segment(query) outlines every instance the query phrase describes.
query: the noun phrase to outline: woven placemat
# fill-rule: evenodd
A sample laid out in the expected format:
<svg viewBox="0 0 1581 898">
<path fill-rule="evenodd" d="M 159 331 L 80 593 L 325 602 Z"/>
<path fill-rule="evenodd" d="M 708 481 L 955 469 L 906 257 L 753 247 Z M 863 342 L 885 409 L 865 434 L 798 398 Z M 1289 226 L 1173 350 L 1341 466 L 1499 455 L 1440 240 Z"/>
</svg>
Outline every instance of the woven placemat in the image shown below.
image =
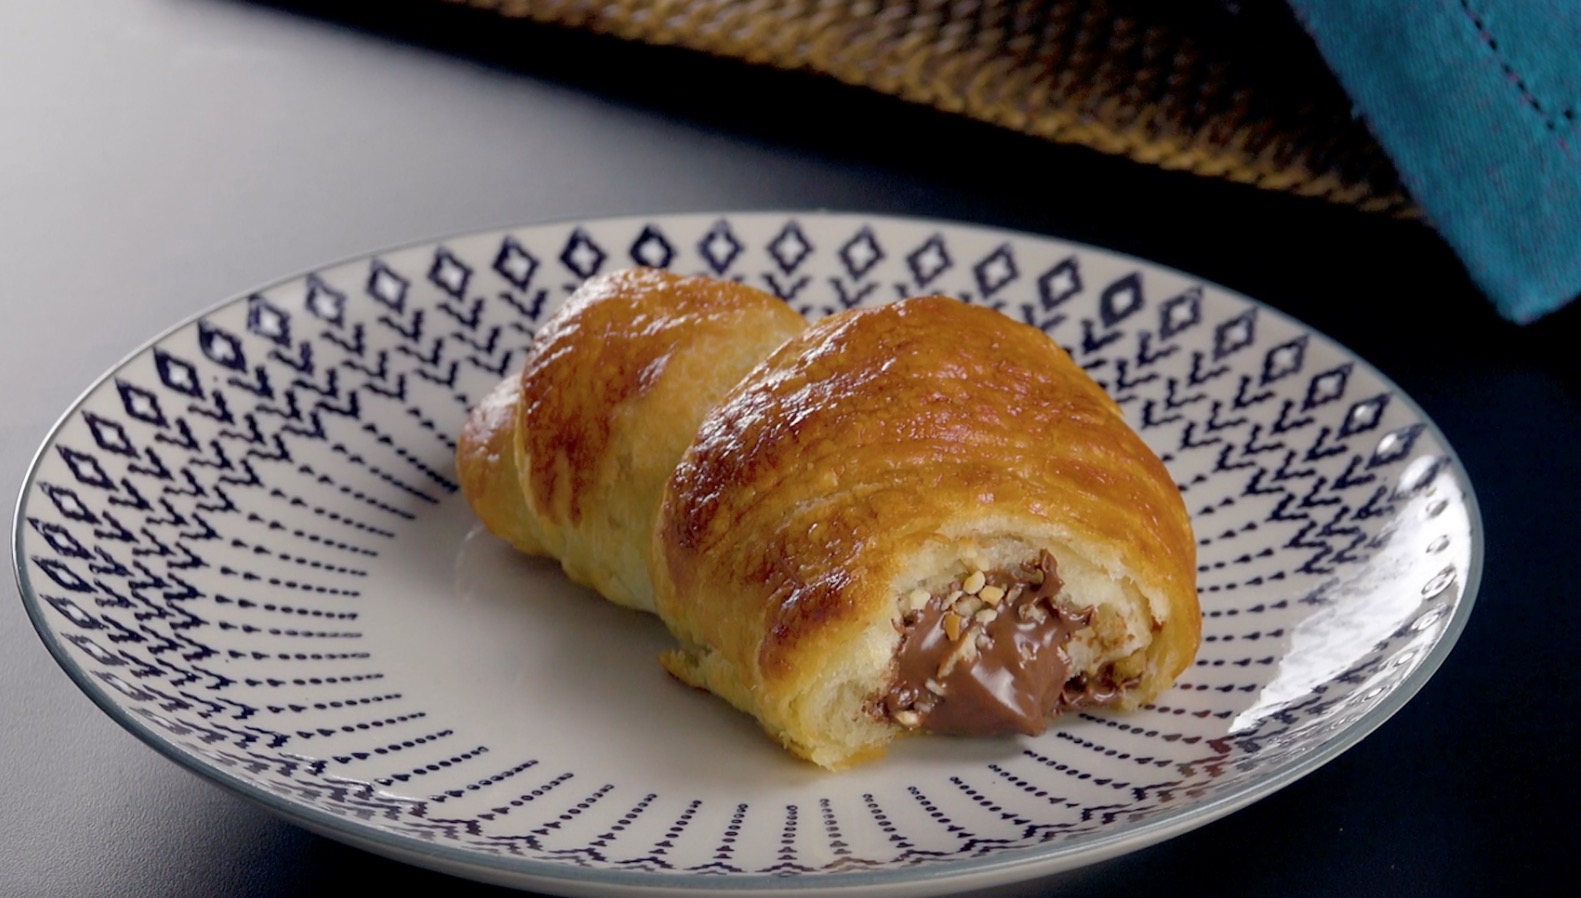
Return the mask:
<svg viewBox="0 0 1581 898">
<path fill-rule="evenodd" d="M 1395 170 L 1359 120 L 1311 42 L 1281 0 L 1235 3 L 1205 0 L 639 0 L 445 0 L 496 12 L 661 45 L 673 45 L 750 63 L 820 73 L 845 82 L 1062 143 L 1077 144 L 1151 164 L 1400 215 L 1415 214 Z"/>
</svg>

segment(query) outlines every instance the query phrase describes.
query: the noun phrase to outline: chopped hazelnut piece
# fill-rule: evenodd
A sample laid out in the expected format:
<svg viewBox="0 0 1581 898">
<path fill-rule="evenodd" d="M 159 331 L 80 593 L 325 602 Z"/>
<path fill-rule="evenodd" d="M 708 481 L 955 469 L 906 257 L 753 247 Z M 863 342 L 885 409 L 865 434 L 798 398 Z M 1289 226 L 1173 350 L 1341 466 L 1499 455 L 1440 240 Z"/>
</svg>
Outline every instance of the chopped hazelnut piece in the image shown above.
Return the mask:
<svg viewBox="0 0 1581 898">
<path fill-rule="evenodd" d="M 1041 623 L 1048 619 L 1048 612 L 1041 602 L 1028 602 L 1017 606 L 1016 613 L 1019 620 Z"/>
<path fill-rule="evenodd" d="M 921 721 L 920 716 L 915 710 L 903 709 L 895 712 L 891 715 L 895 722 L 909 729 L 915 729 L 920 725 Z"/>
<path fill-rule="evenodd" d="M 919 588 L 913 590 L 908 594 L 906 606 L 908 610 L 915 611 L 921 611 L 925 606 L 932 595 L 926 590 Z"/>
<path fill-rule="evenodd" d="M 989 605 L 996 605 L 1005 597 L 1006 593 L 1005 589 L 999 586 L 987 585 L 977 592 L 977 596 L 985 603 Z"/>
<path fill-rule="evenodd" d="M 969 594 L 975 595 L 986 585 L 986 575 L 980 570 L 974 570 L 962 581 L 962 590 Z"/>
<path fill-rule="evenodd" d="M 963 617 L 973 617 L 983 606 L 981 600 L 973 596 L 966 596 L 954 603 L 952 610 L 957 614 Z"/>
<path fill-rule="evenodd" d="M 951 641 L 957 641 L 961 638 L 962 628 L 964 622 L 962 617 L 952 612 L 943 615 L 942 622 L 946 634 Z"/>
</svg>

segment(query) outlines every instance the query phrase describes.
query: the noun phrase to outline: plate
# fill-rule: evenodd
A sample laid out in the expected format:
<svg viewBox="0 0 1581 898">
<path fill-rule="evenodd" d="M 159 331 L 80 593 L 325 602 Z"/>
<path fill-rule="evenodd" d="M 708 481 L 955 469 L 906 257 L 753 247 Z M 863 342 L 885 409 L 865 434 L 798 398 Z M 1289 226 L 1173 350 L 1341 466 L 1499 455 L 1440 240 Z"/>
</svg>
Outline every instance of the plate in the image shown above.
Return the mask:
<svg viewBox="0 0 1581 898">
<path fill-rule="evenodd" d="M 822 213 L 753 213 L 624 218 L 492 231 L 399 249 L 324 268 L 219 305 L 157 338 L 100 379 L 62 418 L 38 454 L 21 493 L 13 532 L 21 594 L 42 639 L 74 681 L 123 727 L 183 766 L 305 827 L 385 855 L 480 880 L 569 895 L 832 892 L 921 896 L 1034 878 L 1125 853 L 1212 821 L 1317 769 L 1385 721 L 1428 680 L 1465 624 L 1481 569 L 1480 528 L 1470 484 L 1439 433 L 1409 397 L 1343 348 L 1271 308 L 1189 276 L 1132 258 L 1043 237 L 943 222 Z M 587 276 L 636 263 L 739 279 L 773 292 L 810 317 L 921 293 L 947 293 L 1043 327 L 1112 393 L 1182 486 L 1199 539 L 1204 641 L 1197 661 L 1157 703 L 1130 715 L 1080 714 L 1034 739 L 909 739 L 880 762 L 832 775 L 793 759 L 726 704 L 672 682 L 655 661 L 668 636 L 656 620 L 615 607 L 568 582 L 553 564 L 517 556 L 475 524 L 454 482 L 455 435 L 469 405 L 519 365 L 533 329 Z"/>
</svg>

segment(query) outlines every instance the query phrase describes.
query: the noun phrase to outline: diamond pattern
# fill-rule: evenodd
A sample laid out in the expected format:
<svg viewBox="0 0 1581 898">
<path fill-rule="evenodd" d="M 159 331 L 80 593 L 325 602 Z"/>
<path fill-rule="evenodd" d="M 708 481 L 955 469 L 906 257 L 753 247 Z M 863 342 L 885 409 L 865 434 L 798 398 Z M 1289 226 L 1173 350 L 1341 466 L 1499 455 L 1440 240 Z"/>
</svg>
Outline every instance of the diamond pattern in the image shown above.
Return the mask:
<svg viewBox="0 0 1581 898">
<path fill-rule="evenodd" d="M 1429 455 L 1415 459 L 1407 465 L 1400 477 L 1399 486 L 1401 492 L 1408 495 L 1417 492 L 1432 483 L 1447 465 L 1447 461 L 1443 456 Z"/>
<path fill-rule="evenodd" d="M 90 412 L 84 412 L 84 418 L 97 445 L 102 449 L 119 455 L 135 457 L 139 454 L 128 437 L 124 428 L 118 423 Z"/>
<path fill-rule="evenodd" d="M 1201 323 L 1202 319 L 1202 290 L 1198 287 L 1193 287 L 1160 305 L 1159 322 L 1159 333 L 1162 338 L 1171 338 Z"/>
<path fill-rule="evenodd" d="M 447 249 L 441 246 L 436 251 L 434 260 L 428 272 L 429 280 L 454 299 L 464 299 L 467 287 L 472 274 L 471 269 L 464 264 Z"/>
<path fill-rule="evenodd" d="M 630 256 L 637 265 L 653 268 L 668 268 L 675 255 L 673 248 L 660 231 L 650 225 L 645 227 L 631 248 Z"/>
<path fill-rule="evenodd" d="M 698 245 L 698 249 L 715 275 L 723 276 L 744 248 L 730 229 L 728 222 L 720 220 L 706 233 Z"/>
<path fill-rule="evenodd" d="M 1378 442 L 1368 463 L 1369 468 L 1390 464 L 1403 460 L 1410 454 L 1418 438 L 1426 428 L 1420 424 L 1412 424 L 1385 434 Z"/>
<path fill-rule="evenodd" d="M 243 352 L 240 339 L 205 320 L 199 320 L 198 342 L 202 352 L 212 361 L 226 368 L 240 372 L 246 370 L 247 362 Z"/>
<path fill-rule="evenodd" d="M 343 323 L 345 310 L 346 298 L 344 294 L 335 290 L 315 274 L 307 279 L 308 289 L 304 305 L 312 315 L 337 327 Z"/>
<path fill-rule="evenodd" d="M 501 247 L 493 262 L 493 269 L 519 290 L 527 290 L 539 266 L 539 260 L 530 253 L 512 236 L 506 236 L 502 242 Z"/>
<path fill-rule="evenodd" d="M 1055 265 L 1038 278 L 1039 297 L 1044 308 L 1050 310 L 1064 303 L 1082 291 L 1083 285 L 1076 257 L 1070 257 Z"/>
<path fill-rule="evenodd" d="M 941 274 L 949 269 L 953 263 L 941 234 L 935 233 L 925 242 L 907 255 L 906 260 L 918 288 L 925 288 Z"/>
<path fill-rule="evenodd" d="M 290 317 L 288 313 L 274 305 L 261 295 L 256 294 L 248 299 L 247 327 L 250 332 L 264 337 L 281 346 L 289 346 L 291 341 L 290 334 Z"/>
<path fill-rule="evenodd" d="M 406 279 L 397 273 L 381 260 L 375 259 L 370 266 L 370 272 L 366 288 L 368 293 L 376 300 L 397 313 L 404 312 L 409 284 Z"/>
<path fill-rule="evenodd" d="M 137 420 L 159 427 L 164 427 L 168 424 L 159 405 L 157 394 L 120 378 L 116 378 L 116 387 L 122 401 L 123 407 L 129 416 Z"/>
<path fill-rule="evenodd" d="M 768 249 L 783 274 L 791 274 L 813 252 L 814 248 L 797 222 L 791 219 L 777 234 L 770 243 Z"/>
<path fill-rule="evenodd" d="M 60 445 L 58 451 L 76 480 L 81 483 L 110 491 L 115 491 L 115 485 L 94 456 Z"/>
<path fill-rule="evenodd" d="M 155 349 L 154 354 L 156 369 L 162 382 L 166 387 L 193 398 L 203 398 L 204 393 L 199 383 L 195 368 L 190 364 L 160 349 Z"/>
<path fill-rule="evenodd" d="M 1241 314 L 1227 320 L 1215 328 L 1214 360 L 1221 360 L 1252 344 L 1255 339 L 1256 307 L 1250 307 Z"/>
<path fill-rule="evenodd" d="M 838 256 L 850 277 L 855 280 L 862 280 L 885 256 L 871 228 L 864 226 L 838 250 Z"/>
<path fill-rule="evenodd" d="M 592 240 L 585 230 L 576 228 L 560 254 L 560 261 L 576 276 L 583 279 L 590 278 L 598 273 L 607 257 L 606 252 Z"/>
<path fill-rule="evenodd" d="M 1385 393 L 1356 403 L 1349 410 L 1340 426 L 1339 433 L 1340 437 L 1347 437 L 1377 428 L 1382 419 L 1382 414 L 1390 399 L 1389 394 Z"/>
<path fill-rule="evenodd" d="M 1280 344 L 1270 349 L 1264 359 L 1261 376 L 1261 384 L 1266 386 L 1299 371 L 1304 363 L 1304 355 L 1308 339 L 1306 335 L 1301 336 Z"/>
<path fill-rule="evenodd" d="M 35 558 L 35 562 L 41 571 L 47 575 L 57 586 L 70 592 L 85 593 L 90 593 L 94 591 L 94 586 L 75 572 L 66 564 L 56 559 L 46 558 Z"/>
<path fill-rule="evenodd" d="M 91 554 L 66 528 L 58 524 L 46 522 L 30 517 L 29 524 L 45 539 L 52 551 L 64 556 L 76 558 L 90 558 Z"/>
<path fill-rule="evenodd" d="M 1352 366 L 1349 362 L 1332 369 L 1316 374 L 1309 383 L 1302 406 L 1303 410 L 1309 411 L 1337 399 L 1344 394 Z"/>
<path fill-rule="evenodd" d="M 1008 244 L 1004 244 L 973 266 L 973 273 L 982 297 L 986 299 L 991 297 L 1018 277 L 1019 273 L 1014 257 Z"/>
<path fill-rule="evenodd" d="M 100 520 L 80 499 L 73 490 L 51 484 L 45 483 L 40 485 L 40 489 L 61 515 L 69 520 L 92 524 L 97 524 Z"/>
<path fill-rule="evenodd" d="M 1134 272 L 1114 282 L 1104 289 L 1100 297 L 1099 307 L 1100 319 L 1105 327 L 1111 327 L 1142 309 L 1145 305 L 1139 273 Z"/>
</svg>

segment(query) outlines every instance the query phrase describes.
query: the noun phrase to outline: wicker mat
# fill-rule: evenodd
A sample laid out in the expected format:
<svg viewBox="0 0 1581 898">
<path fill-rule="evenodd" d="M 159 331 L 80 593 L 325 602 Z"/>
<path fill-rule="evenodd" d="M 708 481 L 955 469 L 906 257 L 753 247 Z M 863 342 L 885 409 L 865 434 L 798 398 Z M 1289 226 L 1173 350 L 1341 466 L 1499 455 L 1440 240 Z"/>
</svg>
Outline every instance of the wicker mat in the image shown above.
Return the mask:
<svg viewBox="0 0 1581 898">
<path fill-rule="evenodd" d="M 1230 3 L 1211 0 L 697 0 L 444 0 L 530 19 L 771 66 L 817 72 L 852 84 L 1062 143 L 1076 144 L 1146 163 L 1400 215 L 1416 214 L 1394 168 L 1367 132 L 1300 25 L 1281 0 Z"/>
</svg>

